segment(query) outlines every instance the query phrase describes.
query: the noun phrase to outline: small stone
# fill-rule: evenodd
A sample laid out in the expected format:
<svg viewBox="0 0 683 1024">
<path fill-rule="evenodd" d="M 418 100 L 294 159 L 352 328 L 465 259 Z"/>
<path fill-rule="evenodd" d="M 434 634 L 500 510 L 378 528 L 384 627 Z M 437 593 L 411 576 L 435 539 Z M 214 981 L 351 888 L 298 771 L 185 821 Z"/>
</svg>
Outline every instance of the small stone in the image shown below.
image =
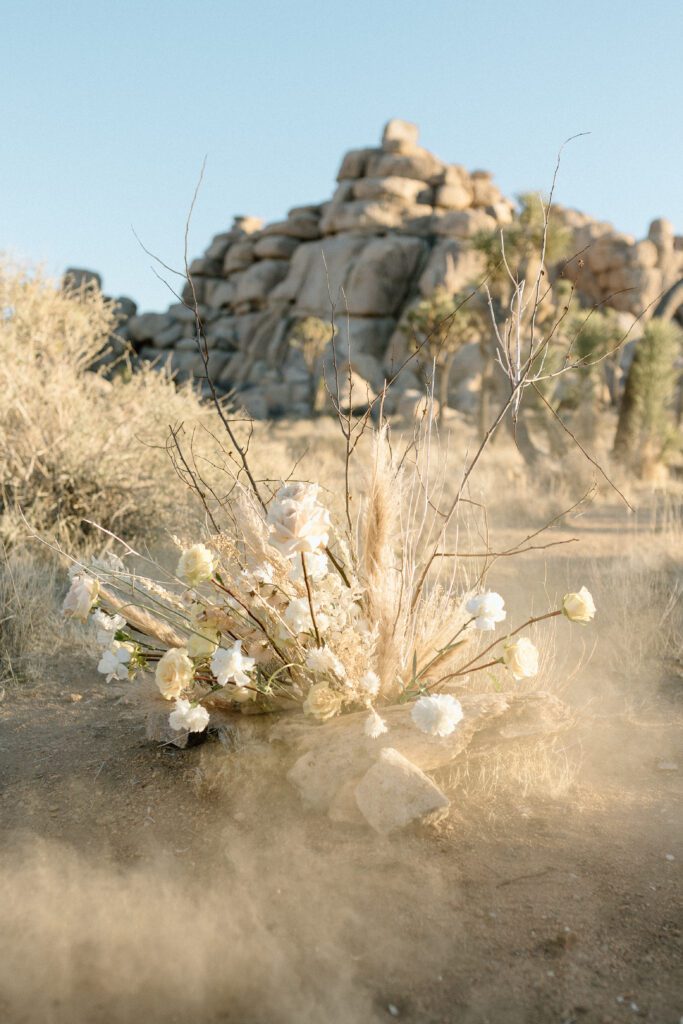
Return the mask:
<svg viewBox="0 0 683 1024">
<path fill-rule="evenodd" d="M 675 861 L 675 857 L 672 853 L 668 853 L 665 855 L 665 859 L 670 862 L 671 862 Z"/>
<path fill-rule="evenodd" d="M 397 1017 L 401 1014 L 398 1008 L 395 1004 L 391 1003 L 387 1007 L 389 1014 L 393 1017 Z"/>
<path fill-rule="evenodd" d="M 431 817 L 439 812 L 444 813 L 450 805 L 449 799 L 429 777 L 395 749 L 388 747 L 383 749 L 377 761 L 365 774 L 356 788 L 356 801 L 359 809 L 372 828 L 381 834 L 386 834 L 404 827 L 413 821 Z"/>
<path fill-rule="evenodd" d="M 70 701 L 74 703 L 80 702 L 82 699 L 82 694 L 78 693 L 71 693 L 70 696 Z"/>
</svg>

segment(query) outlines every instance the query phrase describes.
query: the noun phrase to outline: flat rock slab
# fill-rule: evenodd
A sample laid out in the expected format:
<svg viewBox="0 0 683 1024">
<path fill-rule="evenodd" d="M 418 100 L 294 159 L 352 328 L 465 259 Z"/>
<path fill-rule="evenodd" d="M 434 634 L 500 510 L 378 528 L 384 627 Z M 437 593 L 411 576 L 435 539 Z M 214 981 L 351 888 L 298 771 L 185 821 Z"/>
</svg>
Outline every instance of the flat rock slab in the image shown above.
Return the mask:
<svg viewBox="0 0 683 1024">
<path fill-rule="evenodd" d="M 434 782 L 423 772 L 396 750 L 390 747 L 384 747 L 374 765 L 368 770 L 355 788 L 355 799 L 360 812 L 371 827 L 380 834 L 386 834 L 402 828 L 414 821 L 437 816 L 446 812 L 450 805 L 450 801 Z"/>
</svg>

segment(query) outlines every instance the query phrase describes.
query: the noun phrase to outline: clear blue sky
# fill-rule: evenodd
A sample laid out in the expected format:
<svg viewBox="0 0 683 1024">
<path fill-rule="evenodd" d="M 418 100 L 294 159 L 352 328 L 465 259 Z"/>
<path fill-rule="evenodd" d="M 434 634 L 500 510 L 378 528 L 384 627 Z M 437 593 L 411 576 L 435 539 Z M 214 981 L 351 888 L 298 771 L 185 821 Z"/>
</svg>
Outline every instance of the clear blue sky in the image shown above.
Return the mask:
<svg viewBox="0 0 683 1024">
<path fill-rule="evenodd" d="M 626 0 L 535 0 L 517 5 L 507 0 L 338 0 L 194 0 L 115 0 L 0 0 L 1 72 L 0 248 L 19 258 L 43 262 L 53 274 L 72 264 L 99 269 L 110 294 L 128 293 L 146 309 L 166 307 L 169 298 L 131 232 L 133 225 L 147 246 L 173 265 L 180 263 L 185 216 L 204 155 L 209 161 L 192 229 L 191 250 L 195 255 L 240 212 L 278 220 L 290 206 L 328 198 L 343 150 L 377 143 L 383 123 L 394 115 L 419 122 L 423 144 L 445 159 L 492 170 L 506 194 L 548 186 L 558 146 L 571 133 L 591 131 L 566 151 L 557 199 L 615 223 L 621 229 L 643 236 L 652 217 L 667 215 L 683 233 L 683 1 L 638 2 Z"/>
</svg>

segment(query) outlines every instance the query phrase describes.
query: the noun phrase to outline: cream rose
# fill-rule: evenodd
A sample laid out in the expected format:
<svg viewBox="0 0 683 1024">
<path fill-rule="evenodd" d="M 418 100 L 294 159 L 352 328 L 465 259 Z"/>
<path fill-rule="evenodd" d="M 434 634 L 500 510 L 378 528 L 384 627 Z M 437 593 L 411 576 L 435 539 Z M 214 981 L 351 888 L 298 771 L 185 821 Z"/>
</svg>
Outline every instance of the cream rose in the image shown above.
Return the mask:
<svg viewBox="0 0 683 1024">
<path fill-rule="evenodd" d="M 157 665 L 155 677 L 158 688 L 165 699 L 169 700 L 179 698 L 183 690 L 191 684 L 194 674 L 194 666 L 188 655 L 187 648 L 171 648 L 162 656 Z"/>
<path fill-rule="evenodd" d="M 196 631 L 188 638 L 187 645 L 187 651 L 190 658 L 203 658 L 210 657 L 214 652 L 218 646 L 219 640 L 219 634 L 217 630 L 209 628 L 203 624 L 196 624 L 194 627 Z"/>
<path fill-rule="evenodd" d="M 595 615 L 596 609 L 592 595 L 584 585 L 578 593 L 569 593 L 564 596 L 562 610 L 564 615 L 572 622 L 587 623 L 591 621 Z"/>
<path fill-rule="evenodd" d="M 537 674 L 539 665 L 539 656 L 537 648 L 527 637 L 522 637 L 516 640 L 510 640 L 503 647 L 503 662 L 516 680 L 533 677 Z"/>
<path fill-rule="evenodd" d="M 271 534 L 270 542 L 287 557 L 302 554 L 315 554 L 327 545 L 329 539 L 330 523 L 329 512 L 317 500 L 318 486 L 314 484 L 290 484 L 280 489 L 268 511 L 267 519 Z"/>
<path fill-rule="evenodd" d="M 65 617 L 73 618 L 85 622 L 90 614 L 91 609 L 99 594 L 99 582 L 95 578 L 85 575 L 75 575 L 72 580 L 70 589 L 63 602 L 62 611 Z"/>
<path fill-rule="evenodd" d="M 308 692 L 303 708 L 305 714 L 311 715 L 322 722 L 337 715 L 341 710 L 342 698 L 340 694 L 332 690 L 323 682 L 312 686 Z"/>
<path fill-rule="evenodd" d="M 194 545 L 188 549 L 184 550 L 178 562 L 177 575 L 188 582 L 192 588 L 210 579 L 214 572 L 216 564 L 216 556 L 202 543 Z"/>
</svg>

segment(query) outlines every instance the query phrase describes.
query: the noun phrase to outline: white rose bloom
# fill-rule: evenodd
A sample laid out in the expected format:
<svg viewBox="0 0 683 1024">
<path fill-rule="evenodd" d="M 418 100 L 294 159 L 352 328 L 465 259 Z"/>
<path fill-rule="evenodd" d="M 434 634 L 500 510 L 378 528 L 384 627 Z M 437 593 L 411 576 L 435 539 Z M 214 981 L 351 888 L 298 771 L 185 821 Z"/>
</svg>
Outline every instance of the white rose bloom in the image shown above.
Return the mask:
<svg viewBox="0 0 683 1024">
<path fill-rule="evenodd" d="M 219 634 L 217 630 L 212 630 L 207 628 L 201 627 L 188 638 L 187 645 L 188 655 L 192 658 L 203 658 L 208 657 L 213 654 L 217 647 L 219 642 Z"/>
<path fill-rule="evenodd" d="M 388 728 L 385 722 L 375 709 L 370 707 L 368 716 L 365 721 L 364 728 L 364 733 L 368 738 L 376 739 L 380 736 L 388 732 Z"/>
<path fill-rule="evenodd" d="M 322 722 L 339 714 L 342 702 L 342 698 L 340 694 L 330 689 L 326 683 L 319 683 L 311 687 L 303 704 L 304 713 L 311 715 Z"/>
<path fill-rule="evenodd" d="M 411 714 L 412 721 L 423 732 L 432 736 L 445 737 L 449 736 L 464 716 L 460 702 L 452 696 L 447 694 L 436 694 L 421 697 L 415 702 Z"/>
<path fill-rule="evenodd" d="M 251 680 L 248 674 L 255 667 L 255 659 L 242 654 L 242 641 L 236 641 L 229 650 L 220 649 L 215 652 L 211 660 L 211 668 L 219 685 L 225 686 L 231 681 L 238 687 L 242 688 L 250 685 Z"/>
<path fill-rule="evenodd" d="M 72 578 L 70 589 L 63 602 L 62 611 L 64 616 L 86 622 L 92 607 L 97 599 L 99 592 L 99 582 L 92 577 L 85 575 L 77 575 Z"/>
<path fill-rule="evenodd" d="M 565 595 L 563 599 L 563 613 L 570 621 L 582 623 L 587 623 L 591 621 L 595 615 L 596 609 L 592 595 L 584 585 L 578 593 L 570 593 Z"/>
<path fill-rule="evenodd" d="M 502 596 L 494 592 L 487 592 L 470 599 L 466 605 L 466 610 L 475 618 L 474 627 L 480 630 L 489 631 L 494 630 L 497 624 L 505 619 L 507 614 L 504 608 L 504 600 Z"/>
<path fill-rule="evenodd" d="M 192 705 L 189 700 L 180 698 L 176 700 L 174 709 L 169 716 L 169 723 L 172 729 L 177 730 L 186 730 L 190 732 L 202 732 L 206 727 L 209 721 L 209 713 L 202 705 Z"/>
<path fill-rule="evenodd" d="M 510 640 L 503 646 L 503 662 L 516 680 L 533 677 L 538 673 L 539 663 L 539 657 L 538 650 L 528 638 L 522 637 L 516 640 Z"/>
<path fill-rule="evenodd" d="M 309 631 L 313 629 L 310 607 L 307 598 L 295 598 L 289 602 L 288 606 L 282 617 L 286 626 L 288 626 L 292 633 L 296 635 L 303 632 Z"/>
<path fill-rule="evenodd" d="M 339 659 L 328 646 L 320 648 L 311 648 L 306 655 L 305 664 L 310 671 L 319 674 L 333 674 L 342 680 L 346 675 L 344 666 Z"/>
<path fill-rule="evenodd" d="M 178 562 L 177 575 L 188 582 L 192 588 L 201 583 L 208 581 L 213 574 L 216 566 L 216 556 L 202 543 L 194 545 L 188 549 L 184 550 Z"/>
<path fill-rule="evenodd" d="M 329 539 L 330 523 L 329 512 L 317 501 L 318 489 L 317 484 L 288 484 L 278 491 L 268 511 L 267 520 L 270 530 L 270 543 L 288 557 L 302 553 L 315 553 L 327 545 Z"/>
<path fill-rule="evenodd" d="M 110 682 L 115 678 L 121 680 L 129 679 L 129 663 L 131 659 L 132 652 L 128 645 L 115 643 L 111 648 L 103 652 L 97 667 L 98 672 L 106 676 L 106 681 Z"/>
<path fill-rule="evenodd" d="M 115 633 L 125 627 L 126 621 L 124 617 L 118 614 L 111 616 L 99 608 L 92 613 L 91 622 L 96 626 L 96 641 L 99 646 L 105 648 L 110 647 L 114 639 Z"/>
<path fill-rule="evenodd" d="M 368 670 L 361 678 L 358 685 L 360 690 L 369 697 L 374 697 L 378 694 L 380 686 L 380 680 L 378 675 L 374 671 Z"/>
<path fill-rule="evenodd" d="M 188 655 L 187 648 L 170 648 L 160 659 L 156 668 L 155 677 L 158 688 L 164 698 L 168 700 L 180 697 L 181 693 L 192 683 L 194 676 L 194 666 Z"/>
</svg>

